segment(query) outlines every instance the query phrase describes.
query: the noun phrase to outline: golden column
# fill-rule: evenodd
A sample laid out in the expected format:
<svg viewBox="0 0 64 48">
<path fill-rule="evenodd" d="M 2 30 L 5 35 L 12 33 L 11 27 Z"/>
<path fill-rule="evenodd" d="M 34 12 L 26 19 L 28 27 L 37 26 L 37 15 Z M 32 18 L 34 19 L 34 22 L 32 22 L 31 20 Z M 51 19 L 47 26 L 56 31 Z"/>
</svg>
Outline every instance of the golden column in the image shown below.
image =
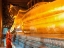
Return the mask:
<svg viewBox="0 0 64 48">
<path fill-rule="evenodd" d="M 0 0 L 0 43 L 1 45 L 2 37 L 2 0 Z"/>
</svg>

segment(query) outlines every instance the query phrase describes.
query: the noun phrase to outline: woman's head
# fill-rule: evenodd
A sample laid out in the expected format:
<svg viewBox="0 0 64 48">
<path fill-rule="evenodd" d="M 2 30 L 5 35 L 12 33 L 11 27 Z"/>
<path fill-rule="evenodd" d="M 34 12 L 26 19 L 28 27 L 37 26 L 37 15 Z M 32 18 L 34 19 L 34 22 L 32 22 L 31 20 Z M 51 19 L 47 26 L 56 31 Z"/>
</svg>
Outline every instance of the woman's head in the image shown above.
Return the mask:
<svg viewBox="0 0 64 48">
<path fill-rule="evenodd" d="M 10 29 L 8 29 L 8 32 L 10 32 Z"/>
</svg>

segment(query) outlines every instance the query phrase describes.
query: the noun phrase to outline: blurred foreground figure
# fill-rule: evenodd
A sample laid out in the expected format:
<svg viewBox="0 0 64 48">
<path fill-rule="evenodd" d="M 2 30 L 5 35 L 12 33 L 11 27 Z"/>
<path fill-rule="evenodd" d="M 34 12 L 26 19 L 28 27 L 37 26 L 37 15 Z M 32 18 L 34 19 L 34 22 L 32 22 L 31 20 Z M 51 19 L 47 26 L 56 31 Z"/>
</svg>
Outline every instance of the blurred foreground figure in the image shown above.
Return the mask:
<svg viewBox="0 0 64 48">
<path fill-rule="evenodd" d="M 9 29 L 6 35 L 6 48 L 12 48 L 11 41 L 11 34 Z"/>
</svg>

